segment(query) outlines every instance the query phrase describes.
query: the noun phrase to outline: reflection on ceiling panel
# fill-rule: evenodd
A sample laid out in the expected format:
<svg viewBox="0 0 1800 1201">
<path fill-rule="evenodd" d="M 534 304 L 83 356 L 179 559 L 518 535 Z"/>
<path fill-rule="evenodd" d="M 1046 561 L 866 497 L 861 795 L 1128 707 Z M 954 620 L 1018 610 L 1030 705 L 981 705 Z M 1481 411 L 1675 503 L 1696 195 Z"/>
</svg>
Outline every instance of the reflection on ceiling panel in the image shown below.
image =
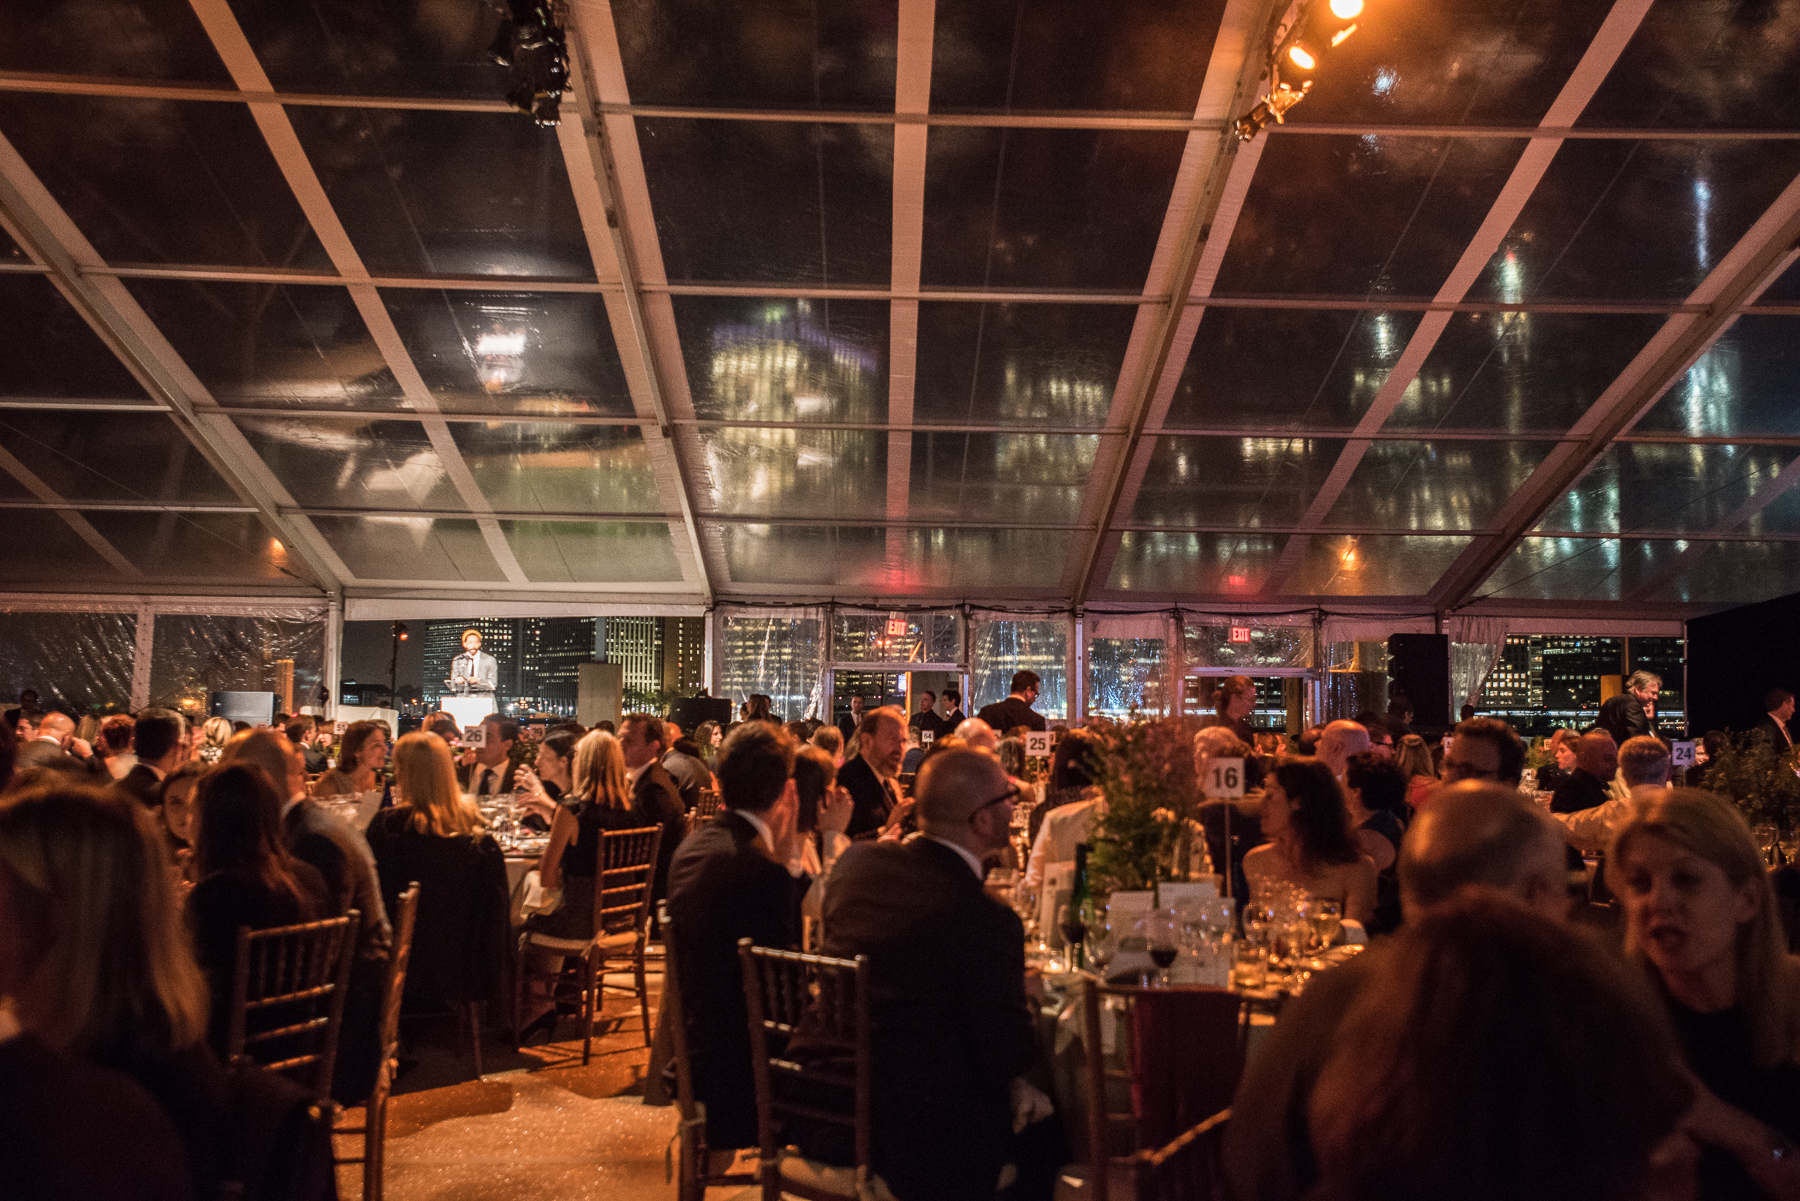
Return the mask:
<svg viewBox="0 0 1800 1201">
<path fill-rule="evenodd" d="M 1800 317 L 1759 315 L 1741 317 L 1664 395 L 1654 408 L 1634 427 L 1637 432 L 1693 436 L 1800 435 L 1800 407 L 1793 402 L 1800 387 Z"/>
<path fill-rule="evenodd" d="M 239 498 L 168 417 L 156 413 L 0 410 L 0 445 L 60 497 L 71 501 L 233 503 Z"/>
<path fill-rule="evenodd" d="M 883 423 L 887 417 L 889 304 L 877 301 L 681 296 L 673 300 L 694 409 L 702 419 L 755 422 Z"/>
<path fill-rule="evenodd" d="M 1440 442 L 1383 441 L 1370 444 L 1325 520 L 1325 525 L 1424 530 L 1467 530 L 1485 527 L 1497 517 L 1499 510 L 1544 458 L 1552 443 L 1452 441 Z"/>
<path fill-rule="evenodd" d="M 1636 531 L 1702 532 L 1717 529 L 1747 501 L 1773 485 L 1800 452 L 1788 447 L 1634 443 L 1610 446 L 1581 480 L 1544 515 L 1537 528 L 1542 532 L 1629 533 Z"/>
<path fill-rule="evenodd" d="M 359 517 L 314 517 L 313 522 L 355 578 L 392 580 L 501 582 L 505 580 L 475 520 L 405 516 Z"/>
<path fill-rule="evenodd" d="M 1248 436 L 1240 438 L 1159 437 L 1131 519 L 1136 524 L 1183 526 L 1292 526 L 1302 518 L 1346 444 L 1339 440 Z"/>
<path fill-rule="evenodd" d="M 277 582 L 305 575 L 305 568 L 291 562 L 286 548 L 269 534 L 256 514 L 172 513 L 92 511 L 82 514 L 100 534 L 146 576 L 195 584 L 206 582 Z"/>
<path fill-rule="evenodd" d="M 917 433 L 913 435 L 908 516 L 913 520 L 985 521 L 998 525 L 1022 522 L 1051 524 L 1077 521 L 1100 438 L 1087 435 L 981 434 Z"/>
<path fill-rule="evenodd" d="M 639 429 L 613 426 L 570 425 L 536 422 L 525 425 L 454 423 L 449 429 L 463 460 L 486 500 L 495 510 L 553 513 L 585 513 L 660 512 L 661 504 L 647 447 Z"/>
<path fill-rule="evenodd" d="M 860 519 L 882 517 L 886 511 L 888 436 L 876 431 L 702 427 L 698 432 L 703 449 L 702 510 L 720 515 Z"/>
<path fill-rule="evenodd" d="M 675 582 L 681 579 L 670 532 L 666 523 L 501 521 L 500 527 L 528 580 L 534 583 L 617 582 Z"/>
<path fill-rule="evenodd" d="M 1363 535 L 1359 536 L 1307 535 L 1305 552 L 1284 588 L 1291 593 L 1344 597 L 1367 596 L 1424 596 L 1471 541 L 1468 537 Z"/>
<path fill-rule="evenodd" d="M 239 417 L 236 424 L 275 476 L 302 506 L 354 509 L 414 509 L 451 512 L 467 509 L 423 427 L 415 422 L 305 418 L 273 416 Z"/>
<path fill-rule="evenodd" d="M 915 420 L 921 424 L 1043 424 L 1098 426 L 1105 424 L 1137 310 L 1125 305 L 975 304 L 928 302 L 920 304 Z"/>
<path fill-rule="evenodd" d="M 1120 537 L 1108 589 L 1126 593 L 1209 595 L 1247 599 L 1261 593 L 1287 542 L 1287 535 L 1172 533 L 1127 530 Z"/>
</svg>

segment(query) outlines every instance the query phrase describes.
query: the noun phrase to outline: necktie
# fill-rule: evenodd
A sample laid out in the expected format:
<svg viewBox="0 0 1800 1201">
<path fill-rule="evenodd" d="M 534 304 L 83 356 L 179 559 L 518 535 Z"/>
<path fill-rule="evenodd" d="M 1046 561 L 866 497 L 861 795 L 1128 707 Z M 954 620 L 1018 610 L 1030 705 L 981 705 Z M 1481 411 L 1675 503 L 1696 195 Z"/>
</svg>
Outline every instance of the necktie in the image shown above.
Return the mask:
<svg viewBox="0 0 1800 1201">
<path fill-rule="evenodd" d="M 484 765 L 477 765 L 477 770 L 481 773 L 477 795 L 487 796 L 491 794 L 491 788 L 493 781 L 493 775 L 491 769 Z"/>
</svg>

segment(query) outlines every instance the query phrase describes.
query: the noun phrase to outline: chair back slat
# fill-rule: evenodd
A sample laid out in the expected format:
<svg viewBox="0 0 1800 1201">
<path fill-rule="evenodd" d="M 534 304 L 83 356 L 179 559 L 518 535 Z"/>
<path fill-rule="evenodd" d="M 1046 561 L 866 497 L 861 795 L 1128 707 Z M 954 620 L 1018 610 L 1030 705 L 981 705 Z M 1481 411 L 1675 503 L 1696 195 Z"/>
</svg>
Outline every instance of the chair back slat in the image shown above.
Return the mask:
<svg viewBox="0 0 1800 1201">
<path fill-rule="evenodd" d="M 857 1167 L 865 1174 L 871 1170 L 871 1061 L 867 956 L 847 960 L 754 946 L 748 938 L 738 942 L 748 1014 L 762 1153 L 766 1171 L 777 1171 L 781 1149 L 779 1117 L 795 1117 L 853 1127 Z M 800 1034 L 810 1049 L 849 1053 L 854 1068 L 847 1074 L 841 1062 L 799 1063 L 787 1055 L 789 1043 Z M 772 1084 L 776 1073 L 801 1087 L 778 1095 Z M 816 1102 L 822 1097 L 841 1098 L 841 1103 L 829 1108 Z"/>
<path fill-rule="evenodd" d="M 360 913 L 354 909 L 342 917 L 264 930 L 239 929 L 227 1047 L 229 1062 L 245 1061 L 293 1075 L 317 1097 L 329 1097 Z M 250 1014 L 264 1018 L 251 1029 Z"/>
<path fill-rule="evenodd" d="M 421 887 L 417 881 L 412 881 L 398 897 L 390 914 L 393 933 L 381 1006 L 378 1038 L 382 1057 L 381 1064 L 383 1072 L 398 1053 L 399 1020 L 417 916 Z"/>
<path fill-rule="evenodd" d="M 604 832 L 599 842 L 594 897 L 594 929 L 598 935 L 646 930 L 655 871 L 662 831 L 659 825 L 635 829 Z"/>
<path fill-rule="evenodd" d="M 693 1091 L 690 1054 L 678 973 L 676 941 L 665 901 L 658 905 L 658 925 L 662 933 L 665 951 L 665 967 L 662 1001 L 672 1039 L 677 1088 L 677 1107 L 683 1122 L 695 1120 L 697 1112 Z"/>
<path fill-rule="evenodd" d="M 698 800 L 694 813 L 696 822 L 702 822 L 710 819 L 717 815 L 721 806 L 717 790 L 703 787 L 699 792 Z"/>
</svg>

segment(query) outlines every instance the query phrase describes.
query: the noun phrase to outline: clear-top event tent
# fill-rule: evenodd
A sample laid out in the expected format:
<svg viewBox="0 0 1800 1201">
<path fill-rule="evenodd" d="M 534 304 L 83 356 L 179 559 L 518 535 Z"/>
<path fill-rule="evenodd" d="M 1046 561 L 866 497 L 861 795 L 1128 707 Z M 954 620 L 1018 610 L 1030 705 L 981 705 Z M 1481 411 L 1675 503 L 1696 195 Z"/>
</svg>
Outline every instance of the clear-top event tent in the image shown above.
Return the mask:
<svg viewBox="0 0 1800 1201">
<path fill-rule="evenodd" d="M 59 632 L 45 673 L 105 655 L 141 700 L 229 622 L 292 625 L 299 671 L 330 674 L 336 620 L 416 615 L 688 613 L 777 627 L 904 614 L 913 658 L 971 665 L 987 637 L 1105 640 L 1163 640 L 1177 665 L 1319 664 L 1322 644 L 1445 623 L 1470 644 L 1519 628 L 1676 634 L 1687 617 L 1796 590 L 1800 570 L 1800 2 L 1775 0 L 1366 0 L 1353 37 L 1321 53 L 1306 99 L 1244 141 L 1233 127 L 1268 93 L 1270 56 L 1330 25 L 1325 0 L 1300 11 L 1281 0 L 574 0 L 563 7 L 570 73 L 559 125 L 544 129 L 505 101 L 513 76 L 487 55 L 502 14 L 483 0 L 47 0 L 9 5 L 0 25 L 0 567 L 11 628 Z M 1307 631 L 1237 649 L 1225 625 Z"/>
</svg>

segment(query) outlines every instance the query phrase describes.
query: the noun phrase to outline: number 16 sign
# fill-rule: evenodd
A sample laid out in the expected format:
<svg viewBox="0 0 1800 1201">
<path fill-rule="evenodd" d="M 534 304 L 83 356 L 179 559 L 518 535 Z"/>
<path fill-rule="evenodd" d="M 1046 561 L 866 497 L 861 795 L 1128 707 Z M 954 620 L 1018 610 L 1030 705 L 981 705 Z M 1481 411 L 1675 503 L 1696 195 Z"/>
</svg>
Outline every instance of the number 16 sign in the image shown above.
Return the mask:
<svg viewBox="0 0 1800 1201">
<path fill-rule="evenodd" d="M 1202 789 L 1207 796 L 1218 798 L 1236 798 L 1244 796 L 1244 760 L 1240 758 L 1216 758 L 1209 761 L 1202 784 Z"/>
</svg>

